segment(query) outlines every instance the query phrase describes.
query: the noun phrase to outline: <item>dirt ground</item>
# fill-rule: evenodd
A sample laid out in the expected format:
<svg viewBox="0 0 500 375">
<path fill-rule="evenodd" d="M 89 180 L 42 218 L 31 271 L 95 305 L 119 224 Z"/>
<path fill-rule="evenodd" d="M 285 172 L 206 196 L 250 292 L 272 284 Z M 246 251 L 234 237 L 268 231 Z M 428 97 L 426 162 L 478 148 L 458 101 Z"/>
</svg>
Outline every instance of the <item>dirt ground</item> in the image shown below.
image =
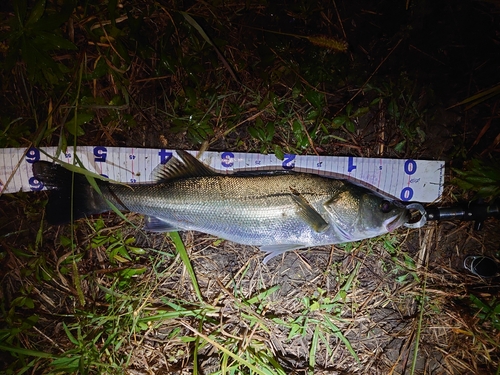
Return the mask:
<svg viewBox="0 0 500 375">
<path fill-rule="evenodd" d="M 255 247 L 239 245 L 196 232 L 181 233 L 204 300 L 197 300 L 191 278 L 170 237 L 142 231 L 143 218 L 132 213 L 126 216 L 137 228 L 114 214 L 102 215 L 107 230 L 95 229 L 95 221 L 81 221 L 74 228 L 47 226 L 42 217 L 45 193 L 0 196 L 1 230 L 2 332 L 9 332 L 32 314 L 39 317 L 33 329 L 23 332 L 15 342 L 25 348 L 59 354 L 76 348 L 62 324 L 100 325 L 111 312 L 119 317 L 114 329 L 127 319 L 143 328 L 119 331 L 120 344 L 98 353 L 105 363 L 121 357 L 119 365 L 103 370 L 93 361 L 89 373 L 165 374 L 220 373 L 225 353 L 218 345 L 238 354 L 276 360 L 286 374 L 498 374 L 500 370 L 499 278 L 481 279 L 463 269 L 463 258 L 472 254 L 499 257 L 500 227 L 498 219 L 487 219 L 480 231 L 473 230 L 473 222 L 429 222 L 421 229 L 400 229 L 383 237 L 354 243 L 289 252 L 263 265 L 263 254 Z M 151 58 L 152 65 L 132 55 L 126 83 L 131 105 L 125 110 L 137 123 L 129 128 L 116 123 L 99 108 L 79 144 L 181 149 L 199 149 L 203 145 L 189 126 L 180 129 L 175 117 L 205 115 L 213 131 L 205 137 L 210 150 L 273 152 L 278 145 L 283 151 L 313 154 L 446 160 L 446 187 L 441 201 L 433 206 L 451 206 L 474 198 L 474 191 L 464 192 L 451 183 L 454 168 L 463 169 L 472 158 L 499 159 L 497 96 L 468 109 L 456 103 L 499 83 L 500 6 L 488 1 L 401 2 L 332 1 L 313 4 L 306 1 L 252 4 L 187 2 L 167 6 L 191 13 L 216 42 L 237 73 L 242 85 L 234 83 L 222 62 L 214 68 L 208 56 L 195 74 L 187 70 L 190 60 L 173 73 L 156 69 L 161 57 Z M 311 100 L 302 99 L 311 91 L 325 93 L 320 119 L 331 120 L 345 113 L 347 104 L 370 109 L 354 119 L 354 132 L 346 124 L 322 134 L 318 124 L 306 122 Z M 186 57 L 203 48 L 185 36 L 175 12 L 151 12 L 145 26 L 182 41 L 175 53 Z M 101 232 L 134 239 L 133 246 L 146 251 L 124 264 L 110 261 L 108 246 L 90 246 Z M 309 46 L 309 41 L 288 35 L 333 35 L 348 42 L 348 51 L 338 55 Z M 90 84 L 87 94 L 98 91 L 108 100 L 123 91 L 109 76 Z M 175 311 L 175 305 L 191 312 L 202 306 L 208 310 L 203 317 L 186 315 L 157 322 L 152 315 Z M 294 119 L 301 119 L 313 139 L 301 148 L 291 125 Z M 263 123 L 276 123 L 270 141 L 251 134 L 260 115 Z M 206 93 L 212 90 L 218 98 L 231 94 L 231 111 L 223 98 L 219 113 L 208 106 Z M 144 273 L 125 280 L 112 277 L 126 267 L 145 269 Z M 23 294 L 34 300 L 35 307 L 12 307 L 11 303 Z M 91 346 L 104 347 L 110 335 L 97 340 L 95 331 L 90 330 Z M 133 2 L 122 5 L 133 14 L 151 5 Z M 492 305 L 493 313 L 480 310 L 470 296 Z M 198 101 L 190 108 L 186 87 L 191 85 Z M 11 353 L 1 362 L 7 368 L 20 359 Z M 225 373 L 255 373 L 245 367 Z M 17 322 L 8 311 L 12 308 L 23 318 Z M 6 84 L 4 99 L 16 90 Z M 75 269 L 70 269 L 66 259 L 77 259 Z M 277 97 L 273 111 L 263 111 L 270 104 Z M 293 97 L 299 81 L 303 91 Z M 279 122 L 286 112 L 291 122 Z M 46 144 L 58 144 L 55 134 Z M 26 108 L 20 108 L 16 116 L 26 115 Z M 206 45 L 195 31 L 199 45 Z M 151 79 L 157 73 L 165 79 Z M 46 268 L 52 277 L 43 277 Z"/>
</svg>

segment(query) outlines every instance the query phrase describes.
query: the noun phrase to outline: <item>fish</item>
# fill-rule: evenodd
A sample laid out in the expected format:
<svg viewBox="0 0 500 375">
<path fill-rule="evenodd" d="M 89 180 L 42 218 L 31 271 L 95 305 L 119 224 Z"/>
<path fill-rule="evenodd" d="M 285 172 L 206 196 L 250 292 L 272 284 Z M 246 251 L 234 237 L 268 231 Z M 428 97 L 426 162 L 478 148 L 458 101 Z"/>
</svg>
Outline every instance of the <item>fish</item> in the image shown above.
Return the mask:
<svg viewBox="0 0 500 375">
<path fill-rule="evenodd" d="M 240 244 L 256 246 L 268 255 L 263 260 L 265 264 L 272 258 L 287 251 L 357 241 L 382 235 L 393 231 L 409 221 L 409 210 L 400 202 L 383 196 L 374 191 L 342 179 L 329 178 L 312 173 L 289 171 L 240 172 L 232 174 L 222 174 L 213 170 L 186 151 L 178 150 L 176 156 L 155 170 L 155 182 L 128 185 L 95 179 L 94 187 L 85 175 L 73 172 L 58 164 L 40 160 L 33 164 L 33 175 L 49 189 L 49 200 L 45 210 L 48 223 L 57 225 L 113 210 L 145 214 L 145 231 L 166 232 L 192 230 L 205 233 Z"/>
</svg>

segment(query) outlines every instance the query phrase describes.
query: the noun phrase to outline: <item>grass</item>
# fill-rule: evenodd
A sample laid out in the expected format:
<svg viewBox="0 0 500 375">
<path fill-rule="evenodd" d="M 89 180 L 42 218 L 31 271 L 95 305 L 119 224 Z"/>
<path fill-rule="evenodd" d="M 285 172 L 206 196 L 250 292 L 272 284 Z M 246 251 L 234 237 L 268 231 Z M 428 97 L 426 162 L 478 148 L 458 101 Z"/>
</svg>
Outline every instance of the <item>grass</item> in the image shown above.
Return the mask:
<svg viewBox="0 0 500 375">
<path fill-rule="evenodd" d="M 208 145 L 211 149 L 270 153 L 329 154 L 375 157 L 448 158 L 475 160 L 454 171 L 458 187 L 449 185 L 442 202 L 452 204 L 458 197 L 473 198 L 473 192 L 494 197 L 497 173 L 487 160 L 495 160 L 499 148 L 495 131 L 498 83 L 490 81 L 496 70 L 486 52 L 497 48 L 489 28 L 497 15 L 493 4 L 466 2 L 462 11 L 450 2 L 436 13 L 432 5 L 411 4 L 411 9 L 344 2 L 295 1 L 285 6 L 260 3 L 173 2 L 149 3 L 138 1 L 106 3 L 41 0 L 23 0 L 0 6 L 0 60 L 1 70 L 0 147 L 59 146 L 62 153 L 67 145 L 97 145 L 196 149 Z M 0 368 L 7 374 L 36 373 L 316 374 L 343 373 L 499 373 L 498 289 L 460 271 L 461 255 L 472 251 L 486 253 L 495 248 L 496 223 L 486 222 L 484 233 L 469 233 L 463 224 L 428 226 L 420 230 L 402 230 L 376 239 L 291 253 L 264 266 L 256 249 L 189 232 L 167 236 L 143 233 L 140 216 L 111 214 L 61 227 L 47 227 L 43 217 L 45 194 L 21 194 L 0 196 L 0 291 Z M 472 35 L 467 20 L 482 19 L 472 27 L 480 36 L 473 42 L 425 25 L 466 25 L 461 37 Z M 421 43 L 423 36 L 437 45 Z M 459 57 L 456 45 L 465 46 Z M 456 110 L 461 120 L 448 114 Z M 445 18 L 433 21 L 434 14 Z"/>
</svg>

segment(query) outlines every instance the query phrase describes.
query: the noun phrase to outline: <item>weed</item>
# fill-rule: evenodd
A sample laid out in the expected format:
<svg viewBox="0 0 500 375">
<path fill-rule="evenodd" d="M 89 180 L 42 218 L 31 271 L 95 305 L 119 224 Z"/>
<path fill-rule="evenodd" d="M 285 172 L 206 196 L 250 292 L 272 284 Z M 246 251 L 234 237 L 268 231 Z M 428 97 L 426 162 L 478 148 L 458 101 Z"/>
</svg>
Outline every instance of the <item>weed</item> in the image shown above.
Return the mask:
<svg viewBox="0 0 500 375">
<path fill-rule="evenodd" d="M 462 105 L 466 105 L 466 110 L 470 109 L 500 94 L 500 85 L 497 85 L 490 88 L 477 93 L 467 98 L 456 104 L 456 106 Z"/>
<path fill-rule="evenodd" d="M 398 143 L 394 145 L 394 150 L 399 153 L 408 152 L 410 146 L 416 148 L 420 147 L 426 140 L 425 126 L 426 122 L 426 108 L 421 108 L 418 95 L 419 95 L 418 88 L 415 82 L 410 79 L 403 71 L 396 82 L 388 82 L 377 85 L 368 84 L 366 90 L 368 92 L 372 90 L 379 93 L 379 97 L 371 103 L 376 105 L 380 100 L 385 105 L 387 116 L 387 121 L 391 123 L 401 131 L 402 139 Z"/>
<path fill-rule="evenodd" d="M 348 2 L 298 0 L 292 3 L 182 2 L 146 3 L 138 0 L 77 3 L 72 0 L 19 0 L 0 6 L 0 79 L 2 83 L 0 117 L 0 147 L 29 147 L 33 145 L 58 145 L 62 153 L 68 145 L 108 145 L 195 149 L 206 142 L 215 149 L 284 154 L 312 154 L 373 155 L 379 140 L 398 155 L 417 158 L 422 147 L 435 142 L 428 131 L 429 105 L 422 105 L 419 88 L 428 85 L 464 99 L 467 87 L 492 87 L 461 102 L 472 118 L 480 103 L 497 105 L 498 84 L 490 81 L 498 67 L 486 73 L 497 38 L 491 35 L 497 12 L 488 12 L 484 1 L 475 16 L 489 15 L 484 27 L 470 27 L 469 1 L 459 5 L 468 12 L 452 14 L 452 29 L 468 26 L 441 47 L 433 25 L 450 25 L 430 20 L 458 6 L 448 3 L 435 12 L 430 2 L 423 6 L 358 9 Z M 454 293 L 464 285 L 455 270 L 431 274 L 423 281 L 397 232 L 379 239 L 341 245 L 307 261 L 290 253 L 276 268 L 256 264 L 253 250 L 206 237 L 143 235 L 133 217 L 120 214 L 76 223 L 66 228 L 47 228 L 43 220 L 43 198 L 37 195 L 20 194 L 0 199 L 0 276 L 2 280 L 0 326 L 1 365 L 6 373 L 122 373 L 130 370 L 154 373 L 279 374 L 298 372 L 406 372 L 398 358 L 407 358 L 416 333 L 418 345 L 430 347 L 414 351 L 413 370 L 421 362 L 454 374 L 498 368 L 498 340 L 481 330 L 474 338 L 483 348 L 473 351 L 469 342 L 448 334 L 456 327 L 455 312 L 450 310 L 431 323 L 427 308 L 439 310 L 432 298 L 445 296 L 432 285 L 437 279 L 456 278 L 449 284 Z M 491 198 L 498 197 L 498 167 L 474 160 L 454 181 L 461 188 Z M 471 296 L 481 324 L 498 329 L 498 302 Z M 308 274 L 285 291 L 283 286 L 298 268 Z M 378 249 L 383 247 L 392 260 L 381 270 Z M 356 262 L 351 274 L 343 269 L 346 254 Z M 435 74 L 436 82 L 420 82 L 424 69 Z M 460 76 L 452 75 L 447 58 L 460 64 Z M 375 117 L 385 126 L 381 135 L 371 126 Z M 117 229 L 111 217 L 134 223 Z M 472 36 L 473 51 L 460 35 Z M 428 61 L 438 61 L 437 67 L 426 69 Z M 495 156 L 495 140 L 487 151 Z M 100 177 L 85 172 L 91 182 Z M 433 352 L 443 356 L 433 364 Z M 420 315 L 406 306 L 419 306 Z M 484 30 L 476 38 L 470 30 Z M 468 137 L 468 129 L 455 132 Z M 390 320 L 381 313 L 391 310 Z M 480 83 L 479 73 L 489 81 Z M 413 59 L 419 70 L 411 70 Z M 420 287 L 427 282 L 424 296 Z M 426 40 L 422 46 L 415 36 Z M 435 334 L 441 326 L 445 334 Z"/>
<path fill-rule="evenodd" d="M 9 147 L 20 147 L 20 140 L 26 137 L 30 134 L 30 127 L 22 118 L 18 118 L 13 120 L 9 117 L 4 117 L 0 119 L 0 147 L 4 148 Z"/>
<path fill-rule="evenodd" d="M 354 133 L 356 129 L 356 121 L 358 121 L 359 117 L 366 115 L 370 110 L 370 108 L 378 103 L 380 99 L 376 98 L 368 106 L 364 107 L 358 107 L 353 113 L 353 104 L 349 103 L 345 108 L 346 114 L 335 117 L 332 121 L 335 128 L 339 128 L 339 127 L 343 126 L 350 132 Z"/>
<path fill-rule="evenodd" d="M 128 263 L 132 261 L 132 255 L 141 255 L 145 254 L 145 250 L 139 247 L 131 246 L 137 240 L 133 237 L 124 238 L 122 232 L 119 230 L 111 234 L 104 234 L 104 222 L 100 219 L 92 224 L 93 225 L 97 233 L 92 239 L 90 244 L 91 248 L 104 247 L 107 255 L 111 264 L 115 265 L 118 263 Z"/>
<path fill-rule="evenodd" d="M 413 280 L 411 281 L 421 282 L 416 271 L 416 266 L 415 262 L 411 256 L 405 252 L 400 250 L 400 247 L 398 243 L 398 239 L 389 234 L 384 237 L 383 242 L 383 246 L 386 251 L 390 254 L 392 262 L 397 266 L 391 271 L 396 274 L 396 280 L 401 283 L 408 282 L 408 276 L 411 276 Z M 403 261 L 400 260 L 401 255 L 403 257 Z M 402 275 L 398 275 L 401 271 Z"/>
<path fill-rule="evenodd" d="M 486 303 L 476 296 L 470 294 L 470 299 L 472 303 L 479 311 L 478 316 L 482 322 L 489 321 L 495 329 L 500 331 L 500 303 L 494 298 L 488 303 Z"/>
<path fill-rule="evenodd" d="M 2 35 L 1 40 L 7 42 L 8 48 L 4 69 L 9 70 L 20 60 L 25 63 L 27 76 L 32 83 L 40 83 L 47 86 L 58 85 L 71 68 L 59 61 L 55 61 L 52 56 L 53 52 L 61 52 L 65 50 L 74 50 L 78 48 L 71 42 L 62 36 L 60 26 L 66 22 L 72 14 L 75 4 L 71 1 L 63 1 L 61 7 L 47 7 L 46 0 L 38 0 L 28 11 L 28 4 L 27 0 L 14 1 L 14 16 L 8 21 L 8 31 Z"/>
<path fill-rule="evenodd" d="M 312 333 L 311 342 L 309 350 L 309 372 L 313 373 L 316 366 L 316 354 L 320 349 L 320 344 L 324 345 L 328 357 L 332 356 L 333 350 L 329 337 L 331 336 L 335 337 L 344 344 L 348 351 L 358 363 L 359 359 L 349 340 L 345 337 L 338 325 L 340 323 L 347 323 L 341 316 L 345 310 L 345 305 L 349 302 L 345 299 L 353 286 L 354 280 L 359 270 L 360 263 L 357 263 L 354 270 L 340 283 L 340 287 L 337 293 L 334 297 L 329 297 L 326 291 L 320 288 L 310 297 L 302 297 L 301 304 L 303 308 L 295 318 L 285 320 L 277 318 L 272 319 L 278 324 L 289 329 L 287 340 L 292 340 L 297 337 L 304 337 Z"/>
<path fill-rule="evenodd" d="M 478 159 L 474 159 L 466 164 L 466 168 L 462 169 L 453 169 L 453 170 L 457 176 L 451 181 L 466 192 L 475 192 L 477 198 L 492 200 L 500 196 L 500 166 L 498 165 L 498 161 L 493 160 L 487 161 L 482 161 Z"/>
</svg>

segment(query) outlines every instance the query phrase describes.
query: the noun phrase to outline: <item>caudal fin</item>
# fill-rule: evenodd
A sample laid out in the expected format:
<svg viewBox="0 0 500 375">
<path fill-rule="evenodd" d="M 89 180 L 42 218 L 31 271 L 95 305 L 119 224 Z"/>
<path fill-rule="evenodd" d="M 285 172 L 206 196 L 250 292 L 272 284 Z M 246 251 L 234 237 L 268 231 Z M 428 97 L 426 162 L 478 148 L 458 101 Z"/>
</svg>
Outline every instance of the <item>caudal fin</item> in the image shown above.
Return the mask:
<svg viewBox="0 0 500 375">
<path fill-rule="evenodd" d="M 62 224 L 94 214 L 109 211 L 109 207 L 103 198 L 90 184 L 85 176 L 81 174 L 71 172 L 60 165 L 43 161 L 39 161 L 33 164 L 33 171 L 34 177 L 40 181 L 50 190 L 49 197 L 49 201 L 46 208 L 46 217 L 48 222 L 55 225 Z"/>
</svg>

